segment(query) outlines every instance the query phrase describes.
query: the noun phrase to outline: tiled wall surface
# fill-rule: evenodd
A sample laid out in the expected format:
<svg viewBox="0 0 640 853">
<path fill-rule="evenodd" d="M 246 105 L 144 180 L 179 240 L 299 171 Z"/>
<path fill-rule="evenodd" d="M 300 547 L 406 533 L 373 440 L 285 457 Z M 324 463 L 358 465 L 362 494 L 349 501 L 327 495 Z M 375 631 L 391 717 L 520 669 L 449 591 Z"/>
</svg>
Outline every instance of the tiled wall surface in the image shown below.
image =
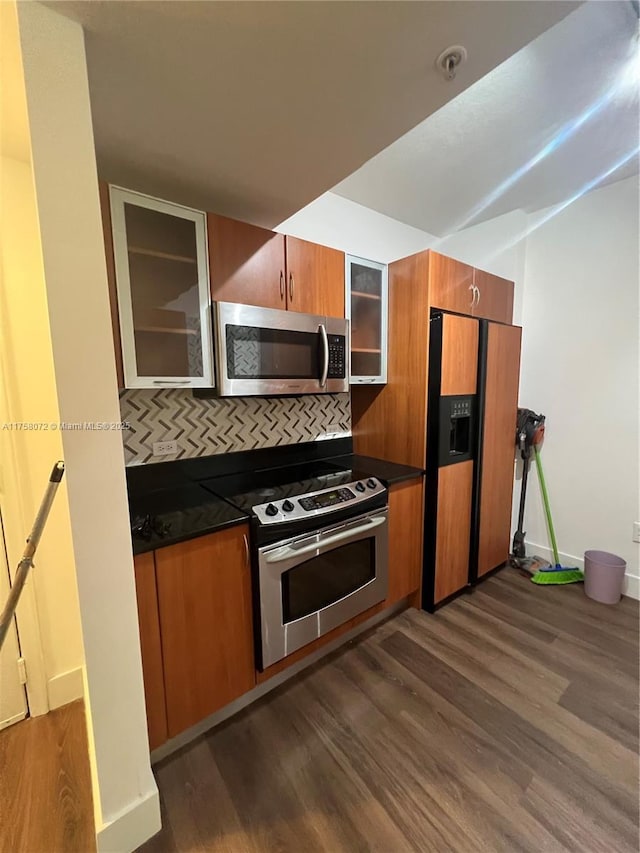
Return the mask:
<svg viewBox="0 0 640 853">
<path fill-rule="evenodd" d="M 256 397 L 201 399 L 194 398 L 191 391 L 183 389 L 163 389 L 159 390 L 126 390 L 121 393 L 120 404 L 122 420 L 131 426 L 123 432 L 126 466 L 158 462 L 312 441 L 324 438 L 349 436 L 351 429 L 350 397 L 348 393 L 329 395 L 306 395 L 297 397 L 271 398 Z M 177 440 L 179 453 L 169 456 L 153 456 L 153 442 Z"/>
</svg>

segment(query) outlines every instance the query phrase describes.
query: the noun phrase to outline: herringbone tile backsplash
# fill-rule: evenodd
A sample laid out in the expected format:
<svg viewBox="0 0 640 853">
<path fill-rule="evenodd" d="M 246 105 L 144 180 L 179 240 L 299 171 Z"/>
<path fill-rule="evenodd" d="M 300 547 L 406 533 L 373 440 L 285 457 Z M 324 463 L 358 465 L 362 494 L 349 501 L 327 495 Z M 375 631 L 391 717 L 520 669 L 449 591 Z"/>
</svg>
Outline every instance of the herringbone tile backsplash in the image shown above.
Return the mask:
<svg viewBox="0 0 640 853">
<path fill-rule="evenodd" d="M 297 397 L 267 398 L 258 397 L 197 399 L 187 389 L 163 389 L 159 390 L 126 390 L 121 393 L 120 402 L 122 420 L 131 426 L 123 433 L 126 466 L 158 462 L 311 441 L 327 437 L 343 437 L 351 434 L 350 398 L 348 393 L 329 395 L 306 395 Z M 153 442 L 177 440 L 179 452 L 171 456 L 153 456 Z"/>
</svg>

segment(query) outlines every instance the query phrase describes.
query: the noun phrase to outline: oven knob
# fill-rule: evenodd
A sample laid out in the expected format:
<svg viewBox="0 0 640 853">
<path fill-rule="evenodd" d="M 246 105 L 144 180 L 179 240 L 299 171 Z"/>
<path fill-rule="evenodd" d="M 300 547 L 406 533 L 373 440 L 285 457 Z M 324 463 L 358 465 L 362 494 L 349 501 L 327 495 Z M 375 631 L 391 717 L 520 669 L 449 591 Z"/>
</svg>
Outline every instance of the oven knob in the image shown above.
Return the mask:
<svg viewBox="0 0 640 853">
<path fill-rule="evenodd" d="M 361 492 L 365 491 L 365 487 L 363 483 L 361 482 L 357 482 L 355 486 L 356 490 L 357 490 L 360 492 Z"/>
<path fill-rule="evenodd" d="M 278 510 L 276 506 L 274 504 L 270 503 L 266 507 L 265 511 L 268 516 L 274 516 L 278 514 Z"/>
<path fill-rule="evenodd" d="M 294 505 L 291 501 L 287 500 L 285 500 L 282 505 L 282 509 L 286 512 L 290 512 L 294 510 Z"/>
<path fill-rule="evenodd" d="M 367 480 L 367 486 L 372 489 L 374 489 L 375 488 L 377 484 L 375 480 L 371 478 Z"/>
</svg>

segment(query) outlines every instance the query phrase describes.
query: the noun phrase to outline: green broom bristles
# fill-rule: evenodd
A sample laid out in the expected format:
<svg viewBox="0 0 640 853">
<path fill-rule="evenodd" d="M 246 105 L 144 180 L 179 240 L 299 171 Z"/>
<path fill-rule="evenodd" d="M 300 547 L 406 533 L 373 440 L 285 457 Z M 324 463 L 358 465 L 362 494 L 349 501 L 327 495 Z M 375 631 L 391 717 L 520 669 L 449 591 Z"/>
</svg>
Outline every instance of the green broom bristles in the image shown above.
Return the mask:
<svg viewBox="0 0 640 853">
<path fill-rule="evenodd" d="M 584 573 L 578 569 L 567 569 L 556 571 L 539 571 L 531 577 L 531 582 L 542 585 L 556 585 L 580 582 L 584 581 Z"/>
</svg>

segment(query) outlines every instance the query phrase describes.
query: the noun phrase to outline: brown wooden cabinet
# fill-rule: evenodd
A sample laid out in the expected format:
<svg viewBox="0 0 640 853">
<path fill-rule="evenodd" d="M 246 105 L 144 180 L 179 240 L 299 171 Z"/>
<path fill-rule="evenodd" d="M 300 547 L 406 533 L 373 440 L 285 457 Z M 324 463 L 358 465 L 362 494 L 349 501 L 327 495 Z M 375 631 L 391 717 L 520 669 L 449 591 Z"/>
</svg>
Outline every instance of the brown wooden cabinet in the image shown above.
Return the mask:
<svg viewBox="0 0 640 853">
<path fill-rule="evenodd" d="M 165 698 L 165 690 L 155 570 L 154 551 L 135 556 L 134 565 L 137 603 L 147 720 L 150 750 L 154 750 L 167 740 L 167 724 Z"/>
<path fill-rule="evenodd" d="M 423 482 L 421 478 L 392 485 L 389 490 L 389 582 L 386 606 L 390 606 L 418 591 L 421 583 L 422 567 L 423 514 Z"/>
<path fill-rule="evenodd" d="M 293 237 L 286 236 L 287 285 L 287 310 L 337 317 L 345 317 L 345 257 L 343 252 Z"/>
<path fill-rule="evenodd" d="M 427 254 L 429 259 L 428 270 L 429 301 L 432 307 L 463 314 L 472 314 L 474 301 L 474 267 L 431 251 Z"/>
<path fill-rule="evenodd" d="M 209 213 L 207 220 L 211 292 L 213 300 L 239 303 L 271 308 L 286 308 L 285 265 L 285 236 L 265 229 L 218 215 Z"/>
<path fill-rule="evenodd" d="M 475 268 L 474 273 L 474 285 L 476 289 L 475 303 L 473 307 L 473 316 L 511 325 L 513 316 L 514 286 L 513 282 Z"/>
<path fill-rule="evenodd" d="M 224 301 L 338 317 L 345 317 L 344 288 L 344 253 L 333 249 L 214 214 L 208 214 L 209 261 L 212 300 Z"/>
<path fill-rule="evenodd" d="M 155 555 L 166 696 L 168 736 L 172 737 L 205 718 L 251 689 L 255 684 L 250 568 L 249 563 L 248 525 L 240 525 L 158 550 Z"/>
<path fill-rule="evenodd" d="M 510 324 L 512 320 L 513 312 L 514 284 L 508 280 L 431 251 L 429 255 L 429 298 L 431 307 L 453 312 Z"/>
</svg>

